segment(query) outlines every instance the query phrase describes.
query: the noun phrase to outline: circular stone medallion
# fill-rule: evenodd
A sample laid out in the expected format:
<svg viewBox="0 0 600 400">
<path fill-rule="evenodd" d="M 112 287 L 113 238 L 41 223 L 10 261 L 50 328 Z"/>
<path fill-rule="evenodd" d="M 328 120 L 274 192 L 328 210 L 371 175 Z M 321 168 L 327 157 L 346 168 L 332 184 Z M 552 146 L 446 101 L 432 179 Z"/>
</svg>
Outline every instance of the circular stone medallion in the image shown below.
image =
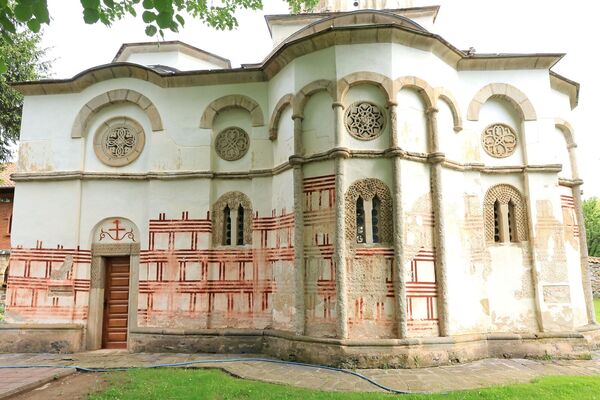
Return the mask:
<svg viewBox="0 0 600 400">
<path fill-rule="evenodd" d="M 96 132 L 94 139 L 94 150 L 98 158 L 106 165 L 118 167 L 132 163 L 139 156 L 143 149 L 145 142 L 145 136 L 144 131 L 140 124 L 133 120 L 125 117 L 117 117 L 109 120 L 103 123 Z"/>
<path fill-rule="evenodd" d="M 496 123 L 485 128 L 482 134 L 482 145 L 487 154 L 496 158 L 504 158 L 510 156 L 515 152 L 518 140 L 517 135 L 513 128 L 505 124 L 500 123 Z"/>
<path fill-rule="evenodd" d="M 233 161 L 241 159 L 248 151 L 250 143 L 249 135 L 242 129 L 238 127 L 229 127 L 217 134 L 215 141 L 215 150 L 222 159 L 229 161 Z"/>
<path fill-rule="evenodd" d="M 385 123 L 385 116 L 377 105 L 369 102 L 357 102 L 350 105 L 346 110 L 344 119 L 346 128 L 351 135 L 360 140 L 371 140 L 377 138 L 383 131 Z"/>
</svg>

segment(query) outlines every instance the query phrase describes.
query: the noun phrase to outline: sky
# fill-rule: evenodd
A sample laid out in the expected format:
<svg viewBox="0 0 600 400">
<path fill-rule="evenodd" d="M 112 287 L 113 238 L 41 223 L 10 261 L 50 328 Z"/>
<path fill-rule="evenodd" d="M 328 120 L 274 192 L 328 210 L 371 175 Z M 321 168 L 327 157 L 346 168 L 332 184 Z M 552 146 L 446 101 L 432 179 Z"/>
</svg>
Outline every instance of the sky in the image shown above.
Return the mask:
<svg viewBox="0 0 600 400">
<path fill-rule="evenodd" d="M 600 195 L 600 179 L 596 176 L 600 168 L 600 139 L 594 118 L 598 112 L 596 108 L 600 103 L 595 93 L 600 92 L 600 55 L 595 50 L 599 45 L 593 41 L 600 39 L 600 25 L 593 2 L 584 0 L 559 1 L 555 0 L 437 0 L 411 0 L 413 6 L 441 5 L 433 30 L 458 48 L 465 49 L 473 47 L 480 53 L 493 53 L 510 52 L 514 53 L 547 52 L 567 54 L 552 70 L 581 84 L 579 103 L 571 122 L 575 131 L 575 140 L 578 145 L 578 163 L 584 183 L 584 198 Z M 48 56 L 53 62 L 53 78 L 68 78 L 90 67 L 111 62 L 122 43 L 154 40 L 145 35 L 143 21 L 130 17 L 118 22 L 109 28 L 100 24 L 88 25 L 83 23 L 79 1 L 48 0 L 52 22 L 44 31 L 42 45 L 48 49 Z M 287 4 L 282 0 L 263 0 L 263 11 L 245 11 L 238 13 L 239 27 L 233 31 L 215 31 L 188 17 L 185 28 L 177 34 L 168 32 L 165 40 L 179 40 L 230 59 L 234 67 L 242 63 L 261 62 L 272 48 L 269 34 L 263 15 L 287 13 Z"/>
</svg>

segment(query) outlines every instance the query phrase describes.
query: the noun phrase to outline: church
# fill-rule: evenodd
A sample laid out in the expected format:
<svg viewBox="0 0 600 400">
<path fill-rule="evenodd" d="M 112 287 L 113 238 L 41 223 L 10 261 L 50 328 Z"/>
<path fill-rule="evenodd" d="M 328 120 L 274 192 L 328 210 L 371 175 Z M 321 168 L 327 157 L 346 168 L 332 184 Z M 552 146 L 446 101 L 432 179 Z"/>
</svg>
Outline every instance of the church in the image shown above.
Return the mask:
<svg viewBox="0 0 600 400">
<path fill-rule="evenodd" d="M 7 280 L 6 323 L 0 326 L 3 351 L 76 351 L 119 348 L 134 351 L 261 353 L 283 358 L 330 365 L 419 367 L 491 357 L 582 356 L 599 340 L 589 279 L 572 110 L 577 106 L 579 84 L 551 70 L 564 54 L 484 54 L 457 48 L 433 31 L 439 6 L 405 7 L 404 1 L 365 1 L 323 0 L 312 13 L 266 16 L 274 48 L 262 62 L 233 68 L 227 59 L 179 41 L 123 44 L 112 62 L 83 71 L 72 78 L 21 83 L 14 85 L 25 97 L 15 188 L 10 263 Z"/>
</svg>

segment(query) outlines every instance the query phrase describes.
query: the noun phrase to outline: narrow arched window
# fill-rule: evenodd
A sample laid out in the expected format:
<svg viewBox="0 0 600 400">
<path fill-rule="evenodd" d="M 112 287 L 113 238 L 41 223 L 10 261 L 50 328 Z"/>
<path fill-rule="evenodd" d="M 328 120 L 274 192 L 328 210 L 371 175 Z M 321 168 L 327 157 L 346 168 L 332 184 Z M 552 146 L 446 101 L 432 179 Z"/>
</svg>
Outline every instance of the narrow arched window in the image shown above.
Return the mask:
<svg viewBox="0 0 600 400">
<path fill-rule="evenodd" d="M 500 229 L 501 219 L 500 215 L 501 213 L 500 208 L 500 204 L 498 200 L 497 199 L 494 203 L 494 208 L 493 206 L 494 214 L 494 241 L 496 242 L 500 242 L 501 240 Z"/>
<path fill-rule="evenodd" d="M 381 243 L 380 236 L 379 224 L 380 212 L 381 202 L 376 194 L 372 200 L 371 218 L 372 230 L 372 239 L 373 243 Z"/>
<path fill-rule="evenodd" d="M 229 206 L 226 206 L 224 210 L 223 211 L 224 216 L 223 221 L 223 245 L 231 245 L 231 212 Z"/>
<path fill-rule="evenodd" d="M 509 238 L 510 242 L 516 242 L 518 241 L 516 229 L 515 209 L 515 205 L 512 199 L 508 202 L 508 220 L 509 234 Z"/>
<path fill-rule="evenodd" d="M 357 243 L 366 243 L 365 236 L 365 220 L 364 203 L 363 198 L 359 196 L 356 202 L 356 237 Z"/>
<path fill-rule="evenodd" d="M 236 228 L 237 226 L 237 237 L 236 241 L 237 241 L 236 245 L 243 245 L 244 243 L 244 209 L 241 204 L 238 209 Z"/>
<path fill-rule="evenodd" d="M 484 201 L 485 229 L 485 235 L 487 243 L 519 243 L 527 241 L 527 219 L 525 207 L 525 202 L 519 191 L 511 185 L 504 184 L 501 184 L 490 187 L 486 193 Z"/>
</svg>

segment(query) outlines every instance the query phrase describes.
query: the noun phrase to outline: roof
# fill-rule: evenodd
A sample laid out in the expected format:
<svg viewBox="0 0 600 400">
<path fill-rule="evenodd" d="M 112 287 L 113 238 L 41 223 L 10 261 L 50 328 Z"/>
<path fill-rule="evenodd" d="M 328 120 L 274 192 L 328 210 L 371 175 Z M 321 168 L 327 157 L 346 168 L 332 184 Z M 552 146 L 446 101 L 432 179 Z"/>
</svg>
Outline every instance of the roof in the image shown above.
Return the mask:
<svg viewBox="0 0 600 400">
<path fill-rule="evenodd" d="M 177 40 L 173 41 L 153 42 L 146 42 L 126 43 L 122 45 L 115 56 L 112 61 L 113 63 L 122 62 L 128 59 L 131 54 L 140 53 L 166 52 L 177 51 L 198 59 L 214 64 L 219 67 L 227 69 L 231 68 L 230 60 L 198 48 L 183 42 Z"/>
<path fill-rule="evenodd" d="M 25 95 L 38 95 L 80 92 L 95 83 L 116 78 L 128 77 L 146 80 L 160 87 L 183 87 L 225 84 L 235 84 L 266 81 L 270 79 L 296 58 L 332 46 L 359 43 L 397 43 L 429 51 L 457 70 L 497 70 L 542 69 L 548 70 L 563 57 L 564 53 L 494 54 L 470 54 L 457 48 L 440 36 L 426 31 L 417 24 L 400 15 L 384 11 L 362 10 L 339 13 L 311 24 L 293 34 L 276 47 L 260 64 L 245 64 L 238 68 L 164 73 L 138 64 L 119 62 L 115 62 L 88 69 L 69 79 L 56 79 L 13 83 L 13 87 Z M 561 83 L 553 86 L 570 97 L 572 105 L 577 104 L 578 84 L 551 72 L 551 81 Z M 143 44 L 124 44 L 115 60 L 120 59 L 119 55 L 125 48 Z"/>
<path fill-rule="evenodd" d="M 321 20 L 334 18 L 343 14 L 348 14 L 348 12 L 324 12 L 320 13 L 310 13 L 284 14 L 266 15 L 265 18 L 269 31 L 272 37 L 272 25 L 289 25 L 306 23 L 304 24 L 308 25 Z M 418 7 L 394 9 L 389 9 L 378 11 L 381 12 L 390 13 L 410 19 L 425 16 L 431 16 L 434 22 L 441 6 L 426 6 L 424 7 Z M 377 11 L 375 10 L 367 10 L 370 12 Z"/>
<path fill-rule="evenodd" d="M 0 189 L 10 188 L 14 188 L 15 184 L 10 177 L 16 170 L 16 163 L 6 163 L 1 165 L 0 176 Z"/>
</svg>

